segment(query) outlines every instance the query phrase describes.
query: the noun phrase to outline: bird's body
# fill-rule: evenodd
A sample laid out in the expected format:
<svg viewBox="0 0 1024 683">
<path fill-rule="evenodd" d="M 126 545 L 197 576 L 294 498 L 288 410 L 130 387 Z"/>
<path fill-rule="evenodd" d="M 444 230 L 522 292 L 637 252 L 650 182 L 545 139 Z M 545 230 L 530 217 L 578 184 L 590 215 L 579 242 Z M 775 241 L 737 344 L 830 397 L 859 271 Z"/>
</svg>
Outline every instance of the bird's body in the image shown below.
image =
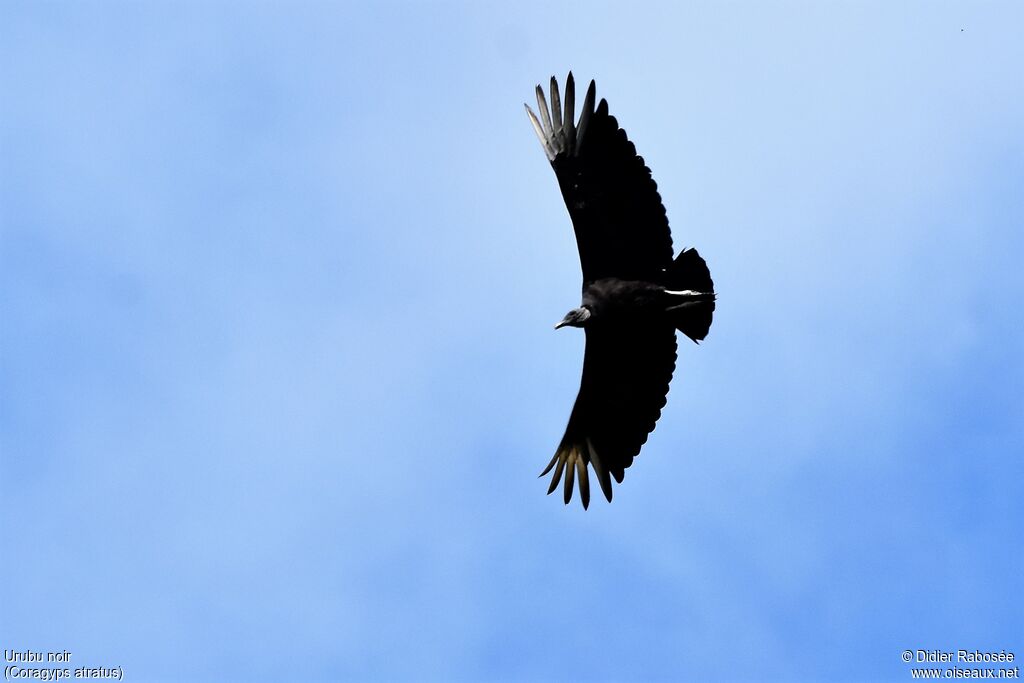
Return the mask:
<svg viewBox="0 0 1024 683">
<path fill-rule="evenodd" d="M 713 283 L 704 260 L 692 248 L 674 258 L 667 216 L 649 169 L 611 115 L 603 98 L 595 110 L 595 83 L 591 81 L 577 124 L 574 115 L 574 84 L 571 72 L 566 83 L 564 118 L 557 83 L 552 76 L 550 113 L 541 86 L 536 87 L 541 119 L 526 109 L 556 175 L 576 233 L 583 275 L 582 306 L 570 311 L 558 326 L 584 327 L 587 338 L 581 387 L 561 443 L 542 476 L 555 469 L 549 491 L 553 492 L 565 474 L 564 499 L 568 504 L 577 480 L 584 508 L 589 504 L 589 466 L 593 468 L 606 499 L 612 500 L 611 477 L 619 483 L 655 425 L 665 402 L 676 359 L 676 329 L 698 342 L 708 334 L 715 305 Z"/>
<path fill-rule="evenodd" d="M 658 322 L 674 328 L 675 311 L 703 301 L 711 301 L 709 295 L 692 290 L 670 290 L 656 283 L 639 280 L 625 280 L 617 278 L 604 278 L 585 286 L 581 303 L 591 314 L 587 322 L 588 326 L 605 325 L 636 324 L 643 321 Z"/>
<path fill-rule="evenodd" d="M 638 280 L 625 280 L 617 278 L 604 278 L 588 285 L 583 292 L 582 305 L 593 313 L 589 325 L 629 324 L 636 319 L 642 320 L 658 315 L 664 308 L 663 303 L 665 299 L 664 288 L 649 282 Z"/>
</svg>

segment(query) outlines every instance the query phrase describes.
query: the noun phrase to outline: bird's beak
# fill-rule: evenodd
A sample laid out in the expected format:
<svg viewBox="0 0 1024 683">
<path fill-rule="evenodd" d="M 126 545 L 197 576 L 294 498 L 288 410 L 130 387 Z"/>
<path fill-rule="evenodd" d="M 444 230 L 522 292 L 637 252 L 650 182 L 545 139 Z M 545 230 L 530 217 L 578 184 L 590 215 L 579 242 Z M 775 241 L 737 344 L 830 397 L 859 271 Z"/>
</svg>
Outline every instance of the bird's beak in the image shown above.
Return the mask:
<svg viewBox="0 0 1024 683">
<path fill-rule="evenodd" d="M 554 327 L 555 330 L 559 329 L 567 325 L 568 325 L 568 321 L 564 318 L 563 320 L 556 324 Z"/>
</svg>

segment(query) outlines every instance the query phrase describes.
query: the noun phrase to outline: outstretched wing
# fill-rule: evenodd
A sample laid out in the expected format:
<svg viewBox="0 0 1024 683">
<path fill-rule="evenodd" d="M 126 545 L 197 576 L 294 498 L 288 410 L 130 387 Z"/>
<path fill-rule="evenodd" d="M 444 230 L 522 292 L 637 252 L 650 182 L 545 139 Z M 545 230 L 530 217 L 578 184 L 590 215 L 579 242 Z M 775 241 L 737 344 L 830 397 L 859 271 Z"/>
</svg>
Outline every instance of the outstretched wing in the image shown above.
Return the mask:
<svg viewBox="0 0 1024 683">
<path fill-rule="evenodd" d="M 656 322 L 638 323 L 625 326 L 598 326 L 586 328 L 586 348 L 581 386 L 564 435 L 555 455 L 541 476 L 555 468 L 548 494 L 555 490 L 565 471 L 564 500 L 566 504 L 571 500 L 576 478 L 584 508 L 589 504 L 589 465 L 593 467 L 600 486 L 608 501 L 612 500 L 611 476 L 619 483 L 655 426 L 665 403 L 676 360 L 676 336 L 673 327 Z"/>
<path fill-rule="evenodd" d="M 603 98 L 595 110 L 595 83 L 591 81 L 581 110 L 578 125 L 574 123 L 574 80 L 570 71 L 566 84 L 564 118 L 556 79 L 552 77 L 550 86 L 551 102 L 550 113 L 542 88 L 536 86 L 540 119 L 526 106 L 527 112 L 555 172 L 574 227 L 582 267 L 584 288 L 591 282 L 607 277 L 658 282 L 672 261 L 672 242 L 666 213 L 650 171 L 613 116 L 609 115 L 607 103 Z"/>
</svg>

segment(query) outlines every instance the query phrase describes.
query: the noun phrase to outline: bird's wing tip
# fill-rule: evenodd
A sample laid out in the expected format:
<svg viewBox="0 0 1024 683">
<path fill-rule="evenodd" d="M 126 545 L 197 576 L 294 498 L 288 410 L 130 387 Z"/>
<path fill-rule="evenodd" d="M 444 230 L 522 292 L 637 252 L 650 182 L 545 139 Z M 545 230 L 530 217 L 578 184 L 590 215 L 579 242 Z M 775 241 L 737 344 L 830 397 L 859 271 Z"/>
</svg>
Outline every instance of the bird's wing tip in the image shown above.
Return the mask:
<svg viewBox="0 0 1024 683">
<path fill-rule="evenodd" d="M 602 491 L 610 503 L 612 499 L 610 478 L 608 471 L 595 456 L 596 452 L 588 439 L 580 443 L 573 442 L 561 444 L 552 459 L 541 474 L 542 477 L 554 469 L 547 493 L 551 494 L 558 488 L 559 484 L 563 484 L 563 501 L 567 506 L 572 500 L 574 489 L 578 489 L 581 504 L 585 510 L 589 508 L 590 498 L 589 473 L 589 465 L 593 465 Z M 565 480 L 561 481 L 564 473 Z"/>
<path fill-rule="evenodd" d="M 561 154 L 576 155 L 578 151 L 578 141 L 593 109 L 595 82 L 591 81 L 587 99 L 578 125 L 575 120 L 574 74 L 569 70 L 565 85 L 564 112 L 562 99 L 556 75 L 550 76 L 550 103 L 541 84 L 535 86 L 538 110 L 535 114 L 528 104 L 523 103 L 550 162 Z"/>
</svg>

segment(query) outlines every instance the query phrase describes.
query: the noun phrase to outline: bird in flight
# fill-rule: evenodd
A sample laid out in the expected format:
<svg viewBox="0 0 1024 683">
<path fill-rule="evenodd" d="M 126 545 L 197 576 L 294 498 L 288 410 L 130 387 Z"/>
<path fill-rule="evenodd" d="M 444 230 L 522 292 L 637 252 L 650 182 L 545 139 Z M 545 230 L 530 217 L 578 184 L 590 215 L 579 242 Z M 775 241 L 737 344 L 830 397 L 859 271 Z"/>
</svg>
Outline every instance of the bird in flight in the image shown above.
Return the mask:
<svg viewBox="0 0 1024 683">
<path fill-rule="evenodd" d="M 556 175 L 574 229 L 582 268 L 582 303 L 554 327 L 583 327 L 586 339 L 581 385 L 562 440 L 541 477 L 554 470 L 548 493 L 553 493 L 564 476 L 564 502 L 571 501 L 576 478 L 584 509 L 589 505 L 589 465 L 609 503 L 612 499 L 611 477 L 619 484 L 653 429 L 664 406 L 676 359 L 676 329 L 697 343 L 707 336 L 716 304 L 713 283 L 705 261 L 694 248 L 681 251 L 674 259 L 668 218 L 650 171 L 602 99 L 595 109 L 595 82 L 591 81 L 576 123 L 574 80 L 571 71 L 566 80 L 564 114 L 556 78 L 550 78 L 550 110 L 540 84 L 536 90 L 540 118 L 526 105 L 528 116 Z"/>
</svg>

